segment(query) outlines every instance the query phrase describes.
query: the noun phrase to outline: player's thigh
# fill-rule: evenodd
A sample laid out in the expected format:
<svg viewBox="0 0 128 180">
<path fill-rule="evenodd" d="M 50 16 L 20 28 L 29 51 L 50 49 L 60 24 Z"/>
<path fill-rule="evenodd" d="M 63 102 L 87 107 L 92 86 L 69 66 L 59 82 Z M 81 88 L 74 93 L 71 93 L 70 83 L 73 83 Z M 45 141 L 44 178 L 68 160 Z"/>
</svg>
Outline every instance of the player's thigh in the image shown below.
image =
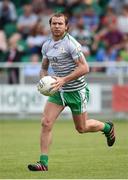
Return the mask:
<svg viewBox="0 0 128 180">
<path fill-rule="evenodd" d="M 55 121 L 64 108 L 62 105 L 58 105 L 54 103 L 47 101 L 44 109 L 43 116 L 41 121 L 44 126 L 44 124 L 47 125 L 52 125 Z"/>
<path fill-rule="evenodd" d="M 87 127 L 86 126 L 86 120 L 88 119 L 88 115 L 87 112 L 82 113 L 77 115 L 76 114 L 74 115 L 73 113 L 72 117 L 73 115 L 73 119 L 76 129 L 83 128 Z"/>
<path fill-rule="evenodd" d="M 83 113 L 87 111 L 87 103 L 88 101 L 86 88 L 83 88 L 83 89 L 76 91 L 65 93 L 64 96 L 66 103 L 70 108 L 72 112 L 73 115 L 78 115 Z"/>
</svg>

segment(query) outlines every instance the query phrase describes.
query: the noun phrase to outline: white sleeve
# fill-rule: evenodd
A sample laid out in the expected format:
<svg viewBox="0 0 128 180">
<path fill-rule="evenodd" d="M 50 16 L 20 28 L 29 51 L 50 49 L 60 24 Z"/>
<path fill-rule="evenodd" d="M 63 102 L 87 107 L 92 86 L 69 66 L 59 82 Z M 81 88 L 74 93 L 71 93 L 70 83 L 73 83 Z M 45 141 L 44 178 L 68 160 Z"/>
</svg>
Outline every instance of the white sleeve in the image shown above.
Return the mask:
<svg viewBox="0 0 128 180">
<path fill-rule="evenodd" d="M 43 59 L 46 59 L 47 58 L 46 51 L 46 44 L 44 43 L 42 47 L 41 54 L 42 52 Z"/>
<path fill-rule="evenodd" d="M 81 45 L 76 41 L 72 42 L 74 41 L 70 41 L 70 43 L 69 47 L 70 53 L 73 59 L 76 60 L 80 58 L 82 56 L 83 56 L 82 50 L 81 49 Z"/>
</svg>

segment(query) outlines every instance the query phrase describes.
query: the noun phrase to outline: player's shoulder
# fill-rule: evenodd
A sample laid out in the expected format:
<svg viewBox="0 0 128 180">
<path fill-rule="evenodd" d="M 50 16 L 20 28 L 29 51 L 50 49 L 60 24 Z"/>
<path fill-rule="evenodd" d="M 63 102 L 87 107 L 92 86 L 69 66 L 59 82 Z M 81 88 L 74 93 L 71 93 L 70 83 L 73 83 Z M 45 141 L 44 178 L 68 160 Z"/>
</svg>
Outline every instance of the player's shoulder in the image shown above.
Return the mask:
<svg viewBox="0 0 128 180">
<path fill-rule="evenodd" d="M 49 38 L 45 38 L 47 39 L 43 42 L 42 47 L 47 47 L 47 46 L 51 41 L 52 40 L 51 37 L 47 37 Z"/>
<path fill-rule="evenodd" d="M 70 45 L 75 46 L 81 46 L 79 42 L 72 36 L 68 33 L 67 32 L 66 38 Z"/>
<path fill-rule="evenodd" d="M 49 37 L 43 42 L 42 46 L 41 51 L 43 55 L 48 51 L 48 48 L 51 41 L 51 38 Z"/>
</svg>

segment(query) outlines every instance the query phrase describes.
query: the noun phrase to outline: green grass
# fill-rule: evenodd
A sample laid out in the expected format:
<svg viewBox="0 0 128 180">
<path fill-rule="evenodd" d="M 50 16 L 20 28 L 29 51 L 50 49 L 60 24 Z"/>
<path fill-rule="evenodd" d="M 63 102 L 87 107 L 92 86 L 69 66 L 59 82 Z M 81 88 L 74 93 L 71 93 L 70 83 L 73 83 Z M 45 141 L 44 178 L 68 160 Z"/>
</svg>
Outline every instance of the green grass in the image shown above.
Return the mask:
<svg viewBox="0 0 128 180">
<path fill-rule="evenodd" d="M 105 137 L 101 133 L 97 133 L 79 134 L 75 131 L 74 126 L 72 121 L 58 121 L 54 127 L 53 140 L 52 146 L 50 150 L 49 157 L 49 172 L 29 172 L 26 165 L 39 159 L 40 152 L 39 147 L 40 125 L 40 121 L 20 121 L 11 121 L 1 120 L 0 123 L 0 179 L 64 179 L 62 178 L 69 179 L 127 179 L 128 177 L 128 121 L 115 121 L 116 134 L 117 138 L 116 144 L 111 148 L 106 145 Z"/>
</svg>

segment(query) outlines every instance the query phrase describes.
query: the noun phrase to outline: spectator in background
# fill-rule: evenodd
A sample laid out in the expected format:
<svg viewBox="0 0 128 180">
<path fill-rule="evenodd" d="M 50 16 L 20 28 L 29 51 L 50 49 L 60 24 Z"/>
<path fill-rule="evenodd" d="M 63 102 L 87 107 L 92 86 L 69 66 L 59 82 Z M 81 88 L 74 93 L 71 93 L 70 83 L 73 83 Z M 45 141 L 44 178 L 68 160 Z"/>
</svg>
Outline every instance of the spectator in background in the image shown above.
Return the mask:
<svg viewBox="0 0 128 180">
<path fill-rule="evenodd" d="M 120 60 L 128 62 L 128 35 L 126 36 L 125 36 L 123 44 L 123 48 L 121 50 L 119 54 Z"/>
<path fill-rule="evenodd" d="M 112 7 L 116 12 L 116 14 L 120 14 L 122 10 L 123 6 L 124 5 L 128 4 L 128 0 L 110 0 L 108 5 Z"/>
<path fill-rule="evenodd" d="M 91 49 L 92 39 L 92 33 L 87 29 L 86 28 L 86 24 L 84 23 L 84 19 L 83 17 L 79 17 L 78 19 L 77 17 L 77 21 L 76 25 L 71 32 L 71 35 L 77 39 L 80 43 L 81 44 L 83 45 L 81 46 L 89 46 Z"/>
<path fill-rule="evenodd" d="M 0 42 L 3 42 L 1 43 L 0 44 L 0 54 L 6 52 L 8 47 L 7 42 L 6 36 L 3 30 L 0 30 Z"/>
<path fill-rule="evenodd" d="M 117 21 L 117 16 L 114 9 L 110 6 L 108 6 L 106 10 L 106 11 L 105 15 L 101 18 L 101 24 L 100 22 L 101 26 L 100 30 L 105 29 L 107 29 L 107 26 L 112 23 L 114 23 L 114 25 Z"/>
<path fill-rule="evenodd" d="M 128 62 L 128 35 L 126 35 L 124 39 L 123 46 L 123 47 L 119 53 L 119 60 L 121 61 Z M 128 74 L 128 67 L 125 67 L 123 71 L 124 72 Z"/>
<path fill-rule="evenodd" d="M 46 32 L 50 34 L 49 21 L 50 16 L 51 18 L 51 14 L 53 14 L 53 10 L 49 8 L 44 8 L 38 15 L 40 22 L 41 20 L 42 26 L 43 26 L 45 31 L 48 31 Z"/>
<path fill-rule="evenodd" d="M 105 44 L 104 39 L 103 41 L 105 35 L 110 31 L 110 24 L 115 24 L 116 26 L 117 21 L 117 17 L 115 13 L 114 9 L 108 6 L 106 10 L 106 13 L 101 17 L 100 22 L 98 29 L 98 31 L 94 34 L 93 35 L 93 39 L 94 39 L 92 47 L 92 49 L 97 55 L 98 48 L 99 50 L 102 46 L 105 50 Z"/>
<path fill-rule="evenodd" d="M 27 64 L 24 69 L 24 75 L 27 76 L 38 76 L 40 71 L 40 66 L 39 61 L 40 63 L 40 58 L 38 54 L 32 54 L 29 61 L 31 64 Z"/>
<path fill-rule="evenodd" d="M 18 46 L 18 42 L 21 38 L 21 35 L 18 33 L 16 33 L 12 35 L 9 40 L 9 47 L 7 57 L 7 63 L 11 65 L 10 66 L 12 65 L 11 64 L 16 62 L 20 62 L 21 58 L 23 54 L 22 48 L 21 50 Z M 8 83 L 11 84 L 18 84 L 19 82 L 19 68 L 12 67 L 13 68 L 9 68 L 8 71 Z"/>
<path fill-rule="evenodd" d="M 108 1 L 104 0 L 99 0 L 94 2 L 97 2 L 100 8 L 101 8 L 101 12 L 100 16 L 104 16 L 106 14 L 106 10 L 108 6 L 109 0 Z"/>
<path fill-rule="evenodd" d="M 101 40 L 104 41 L 105 46 L 109 47 L 109 45 L 112 49 L 119 50 L 122 48 L 123 39 L 123 35 L 117 28 L 117 24 L 115 23 L 112 23 L 108 24 L 108 28 L 107 31 L 103 36 Z"/>
<path fill-rule="evenodd" d="M 91 6 L 89 7 L 85 10 L 85 11 L 83 15 L 84 15 L 84 22 L 86 26 L 87 29 L 91 32 L 95 33 L 97 31 L 99 24 L 100 21 L 98 20 L 100 20 L 99 17 Z"/>
<path fill-rule="evenodd" d="M 33 28 L 37 22 L 38 21 L 38 17 L 33 13 L 32 9 L 32 5 L 30 4 L 26 4 L 25 6 L 24 4 L 23 10 L 24 10 L 22 15 L 18 18 L 17 28 L 20 33 L 21 33 L 23 38 L 26 38 L 30 33 Z"/>
<path fill-rule="evenodd" d="M 78 1 L 80 0 L 67 0 L 67 5 L 68 3 L 67 8 L 67 10 L 70 16 L 73 16 L 79 13 L 83 13 L 86 9 L 87 5 L 88 6 L 84 0 Z"/>
<path fill-rule="evenodd" d="M 8 48 L 6 36 L 3 30 L 0 29 L 0 42 L 3 42 L 1 43 L 0 44 L 0 62 L 5 62 L 6 52 L 7 54 L 7 48 Z M 3 70 L 0 66 L 0 74 Z"/>
<path fill-rule="evenodd" d="M 44 0 L 32 0 L 32 3 L 33 11 L 36 15 L 40 15 L 40 14 L 43 10 L 44 8 L 45 10 L 46 6 Z"/>
<path fill-rule="evenodd" d="M 50 8 L 50 9 L 54 7 L 55 3 L 55 0 L 44 0 L 46 5 L 46 8 Z"/>
<path fill-rule="evenodd" d="M 103 46 L 104 47 L 98 48 L 97 47 L 96 60 L 99 62 L 107 61 L 110 62 L 114 62 L 116 61 L 118 56 L 118 52 L 119 52 L 123 45 L 123 35 L 122 33 L 118 31 L 116 21 L 114 24 L 114 22 L 112 23 L 108 23 L 107 26 L 106 31 L 101 35 L 100 33 L 100 36 L 96 37 L 97 39 L 97 41 L 101 42 L 102 40 Z M 103 71 L 106 69 L 102 68 L 98 68 L 95 70 L 99 71 Z M 112 68 L 109 74 L 112 72 L 112 73 L 116 71 L 114 70 L 113 72 Z M 108 68 L 107 71 L 108 73 Z"/>
<path fill-rule="evenodd" d="M 47 33 L 44 29 L 44 28 L 41 23 L 42 22 L 37 22 L 34 27 L 33 27 L 30 35 L 28 35 L 27 39 L 26 39 L 28 47 L 29 47 L 30 54 L 36 53 L 40 54 L 42 45 L 47 38 Z"/>
<path fill-rule="evenodd" d="M 128 34 L 128 4 L 126 5 L 124 5 L 122 10 L 122 14 L 117 17 L 117 27 L 120 32 Z"/>
<path fill-rule="evenodd" d="M 67 4 L 65 0 L 56 0 L 55 3 L 55 4 L 53 8 L 54 12 L 61 12 L 65 13 L 67 9 Z"/>
<path fill-rule="evenodd" d="M 111 23 L 105 24 L 107 25 L 104 30 L 102 30 L 98 33 L 96 34 L 94 38 L 95 40 L 93 45 L 97 51 L 101 49 L 95 46 L 97 46 L 102 42 L 104 51 L 105 49 L 106 48 L 111 47 L 111 49 L 119 51 L 117 50 L 120 50 L 122 47 L 123 39 L 124 37 L 122 33 L 117 29 L 117 22 L 115 21 L 114 23 L 114 21 Z"/>
<path fill-rule="evenodd" d="M 70 33 L 82 46 L 82 50 L 85 56 L 87 57 L 90 53 L 91 46 L 92 42 L 92 33 L 86 29 L 86 27 L 84 23 L 84 19 L 81 17 L 79 17 L 77 21 L 77 23 L 75 27 L 74 27 Z"/>
<path fill-rule="evenodd" d="M 96 58 L 97 62 L 111 62 L 111 65 L 113 62 L 113 66 L 116 61 L 118 56 L 118 51 L 115 51 L 117 50 L 111 48 L 111 46 L 107 46 L 105 50 L 103 49 L 98 50 L 97 55 L 96 53 Z M 105 68 L 101 67 L 97 67 L 93 68 L 93 73 L 95 68 L 96 73 L 97 72 L 105 72 L 106 70 L 107 74 L 112 74 L 117 72 L 115 67 L 110 67 L 112 66 Z"/>
<path fill-rule="evenodd" d="M 14 4 L 9 0 L 2 0 L 4 1 L 0 2 L 0 26 L 3 28 L 5 24 L 12 22 L 15 22 L 17 18 L 16 10 Z"/>
<path fill-rule="evenodd" d="M 81 3 L 85 9 L 87 9 L 91 7 L 96 14 L 96 15 L 100 16 L 102 14 L 102 10 L 99 4 L 99 0 L 81 0 L 82 2 Z M 103 1 L 104 0 L 102 0 L 102 1 Z"/>
</svg>

